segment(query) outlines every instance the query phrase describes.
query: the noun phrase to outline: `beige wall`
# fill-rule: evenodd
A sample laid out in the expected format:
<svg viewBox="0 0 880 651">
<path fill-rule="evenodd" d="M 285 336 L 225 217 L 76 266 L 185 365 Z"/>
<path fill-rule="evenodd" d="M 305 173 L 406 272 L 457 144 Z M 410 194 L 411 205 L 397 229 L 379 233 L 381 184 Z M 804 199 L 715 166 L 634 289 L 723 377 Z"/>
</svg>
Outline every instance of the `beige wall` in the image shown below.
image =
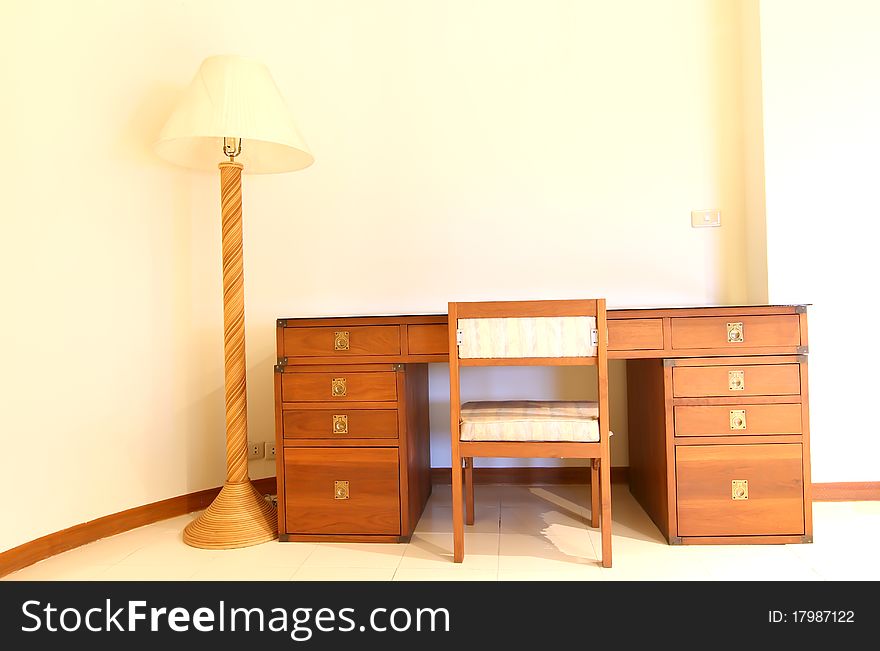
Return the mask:
<svg viewBox="0 0 880 651">
<path fill-rule="evenodd" d="M 880 214 L 877 201 L 880 137 L 880 78 L 877 71 L 880 60 L 880 4 L 869 0 L 840 0 L 810 3 L 776 0 L 762 2 L 760 15 L 762 43 L 769 299 L 774 302 L 812 302 L 809 309 L 812 457 L 813 481 L 877 481 L 880 452 L 880 426 L 875 415 L 876 364 L 870 361 L 880 315 L 877 298 L 877 237 Z"/>
<path fill-rule="evenodd" d="M 740 4 L 734 0 L 477 2 L 468 1 L 180 2 L 58 2 L 15 0 L 0 7 L 4 139 L 2 268 L 4 308 L 0 335 L 4 340 L 2 518 L 1 549 L 125 508 L 220 484 L 224 473 L 218 176 L 172 168 L 156 159 L 150 147 L 175 99 L 206 55 L 233 51 L 264 60 L 285 92 L 317 161 L 299 173 L 244 179 L 249 425 L 253 439 L 272 439 L 272 373 L 275 317 L 444 311 L 448 300 L 605 296 L 616 306 L 732 303 L 747 300 L 747 280 L 730 268 L 744 265 L 745 194 Z M 448 463 L 445 368 L 431 369 L 435 465 Z M 690 210 L 721 208 L 723 229 L 691 229 Z M 541 376 L 535 371 L 503 375 L 504 393 L 526 392 Z M 614 464 L 625 464 L 625 424 L 620 403 L 615 406 Z M 560 396 L 571 392 L 571 377 L 553 376 Z M 252 477 L 273 474 L 271 463 L 252 464 Z M 485 380 L 471 379 L 467 387 L 477 393 Z"/>
</svg>

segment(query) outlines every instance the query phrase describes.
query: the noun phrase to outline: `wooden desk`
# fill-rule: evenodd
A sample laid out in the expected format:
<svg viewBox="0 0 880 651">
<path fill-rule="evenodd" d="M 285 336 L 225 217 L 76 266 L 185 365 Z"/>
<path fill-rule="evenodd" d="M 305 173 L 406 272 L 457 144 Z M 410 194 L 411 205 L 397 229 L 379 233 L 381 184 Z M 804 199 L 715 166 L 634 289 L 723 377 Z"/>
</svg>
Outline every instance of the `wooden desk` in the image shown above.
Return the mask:
<svg viewBox="0 0 880 651">
<path fill-rule="evenodd" d="M 806 306 L 747 306 L 608 310 L 609 358 L 627 360 L 630 490 L 671 543 L 787 543 L 812 541 L 812 514 L 810 489 Z M 282 540 L 409 540 L 430 492 L 428 425 L 427 362 L 448 362 L 447 315 L 279 319 L 275 394 L 279 528 Z"/>
</svg>

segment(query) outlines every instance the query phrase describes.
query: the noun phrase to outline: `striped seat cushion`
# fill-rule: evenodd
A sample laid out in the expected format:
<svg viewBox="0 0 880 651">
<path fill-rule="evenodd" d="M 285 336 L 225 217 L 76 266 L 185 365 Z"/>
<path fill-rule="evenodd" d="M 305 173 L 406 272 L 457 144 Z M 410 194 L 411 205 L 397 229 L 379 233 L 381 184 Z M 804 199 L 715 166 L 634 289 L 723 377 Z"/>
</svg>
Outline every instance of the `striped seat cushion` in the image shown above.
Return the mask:
<svg viewBox="0 0 880 651">
<path fill-rule="evenodd" d="M 460 441 L 521 441 L 544 442 L 599 442 L 598 402 L 581 401 L 520 401 L 491 401 L 467 402 L 461 406 Z"/>
</svg>

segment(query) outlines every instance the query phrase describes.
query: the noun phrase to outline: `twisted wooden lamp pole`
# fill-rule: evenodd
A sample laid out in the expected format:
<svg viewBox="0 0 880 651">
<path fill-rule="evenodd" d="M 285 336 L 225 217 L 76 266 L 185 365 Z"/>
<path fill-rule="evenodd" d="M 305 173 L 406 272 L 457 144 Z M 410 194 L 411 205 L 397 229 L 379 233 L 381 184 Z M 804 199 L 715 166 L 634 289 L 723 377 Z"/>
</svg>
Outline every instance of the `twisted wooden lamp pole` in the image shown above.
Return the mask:
<svg viewBox="0 0 880 651">
<path fill-rule="evenodd" d="M 230 161 L 220 163 L 221 187 L 224 329 L 226 432 L 226 480 L 220 493 L 204 513 L 184 529 L 184 541 L 190 545 L 203 548 L 221 549 L 247 546 L 275 539 L 278 531 L 276 510 L 256 489 L 249 480 L 247 450 L 248 443 L 247 416 L 242 231 L 242 209 L 241 176 L 243 166 L 230 156 Z"/>
</svg>

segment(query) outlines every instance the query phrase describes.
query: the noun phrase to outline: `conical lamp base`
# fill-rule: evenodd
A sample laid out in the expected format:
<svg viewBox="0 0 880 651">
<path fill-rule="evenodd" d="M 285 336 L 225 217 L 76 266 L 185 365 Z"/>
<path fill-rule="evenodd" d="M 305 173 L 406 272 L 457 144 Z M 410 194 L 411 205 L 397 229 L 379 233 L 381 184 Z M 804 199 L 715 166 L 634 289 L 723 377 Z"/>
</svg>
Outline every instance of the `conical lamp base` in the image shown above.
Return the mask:
<svg viewBox="0 0 880 651">
<path fill-rule="evenodd" d="M 273 540 L 278 537 L 276 509 L 256 489 L 249 480 L 243 483 L 226 483 L 210 506 L 195 520 L 185 528 L 183 536 L 184 542 L 191 546 L 208 549 L 228 549 L 249 546 Z"/>
</svg>

